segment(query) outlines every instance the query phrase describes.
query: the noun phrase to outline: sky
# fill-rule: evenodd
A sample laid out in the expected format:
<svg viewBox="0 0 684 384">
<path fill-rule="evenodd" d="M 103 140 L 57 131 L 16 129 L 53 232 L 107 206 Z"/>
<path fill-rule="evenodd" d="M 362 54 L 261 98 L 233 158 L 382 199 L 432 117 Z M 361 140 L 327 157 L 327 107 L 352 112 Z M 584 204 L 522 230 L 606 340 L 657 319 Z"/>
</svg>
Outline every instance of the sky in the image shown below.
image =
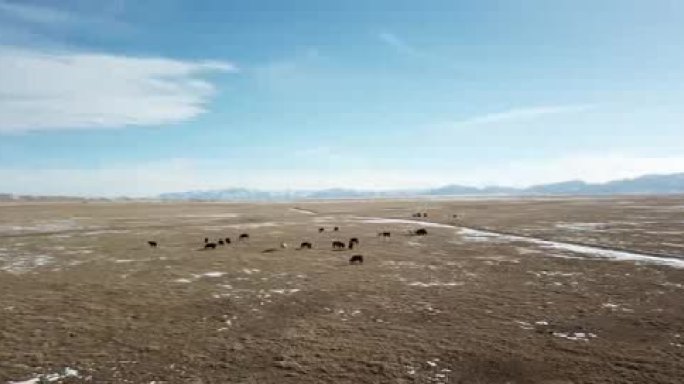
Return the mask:
<svg viewBox="0 0 684 384">
<path fill-rule="evenodd" d="M 462 0 L 458 1 L 358 0 L 333 1 L 311 0 L 162 0 L 58 1 L 0 0 L 0 192 L 21 194 L 99 196 L 151 196 L 163 192 L 240 187 L 283 190 L 341 187 L 367 189 L 422 188 L 449 184 L 525 186 L 572 179 L 599 182 L 651 173 L 684 173 L 684 2 L 676 0 Z"/>
</svg>

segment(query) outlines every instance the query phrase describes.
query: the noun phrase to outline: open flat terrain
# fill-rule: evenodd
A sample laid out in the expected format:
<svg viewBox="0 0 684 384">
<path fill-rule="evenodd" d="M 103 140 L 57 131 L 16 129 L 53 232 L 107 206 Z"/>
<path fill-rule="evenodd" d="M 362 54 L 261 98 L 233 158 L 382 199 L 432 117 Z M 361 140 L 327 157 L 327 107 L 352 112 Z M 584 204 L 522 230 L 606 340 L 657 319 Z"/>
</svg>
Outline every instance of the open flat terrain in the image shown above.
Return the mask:
<svg viewBox="0 0 684 384">
<path fill-rule="evenodd" d="M 684 383 L 684 226 L 684 197 L 626 197 L 622 198 L 567 198 L 322 202 L 274 204 L 168 203 L 5 203 L 0 205 L 0 382 L 127 383 L 519 383 Z M 359 237 L 360 245 L 353 250 L 332 250 L 331 241 Z M 232 238 L 232 244 L 202 251 L 205 239 Z M 363 254 L 364 265 L 348 265 L 350 255 Z M 313 250 L 297 250 L 301 241 L 313 242 Z M 428 236 L 410 235 L 417 228 L 426 228 Z M 250 240 L 237 242 L 240 233 L 249 233 Z M 392 232 L 389 240 L 376 235 L 380 231 Z M 148 239 L 159 242 L 157 249 L 147 246 Z M 427 212 L 427 217 L 413 218 L 415 212 Z"/>
</svg>

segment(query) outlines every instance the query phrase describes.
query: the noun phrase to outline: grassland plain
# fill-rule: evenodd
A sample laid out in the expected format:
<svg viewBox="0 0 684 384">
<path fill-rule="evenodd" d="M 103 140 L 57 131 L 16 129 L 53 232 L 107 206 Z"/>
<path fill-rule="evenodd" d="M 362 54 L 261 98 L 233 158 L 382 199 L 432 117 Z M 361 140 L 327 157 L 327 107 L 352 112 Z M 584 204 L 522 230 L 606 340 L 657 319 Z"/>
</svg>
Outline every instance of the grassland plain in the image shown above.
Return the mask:
<svg viewBox="0 0 684 384">
<path fill-rule="evenodd" d="M 684 376 L 684 260 L 684 197 L 628 197 L 622 198 L 558 198 L 354 201 L 265 204 L 199 203 L 5 203 L 0 206 L 0 381 L 33 383 L 42 378 L 69 383 L 555 383 L 681 383 Z M 332 240 L 346 241 L 357 236 L 361 243 L 355 250 L 332 250 Z M 212 250 L 201 250 L 205 239 L 232 238 L 232 244 Z M 365 264 L 350 266 L 347 261 L 353 254 L 363 254 Z M 427 228 L 428 236 L 412 236 L 411 230 Z M 296 249 L 303 240 L 314 244 L 311 250 Z M 250 233 L 248 241 L 235 241 L 240 233 Z M 391 231 L 391 239 L 377 237 L 380 231 Z M 414 212 L 427 212 L 427 218 L 412 218 Z M 157 249 L 147 246 L 148 239 L 159 242 Z"/>
</svg>

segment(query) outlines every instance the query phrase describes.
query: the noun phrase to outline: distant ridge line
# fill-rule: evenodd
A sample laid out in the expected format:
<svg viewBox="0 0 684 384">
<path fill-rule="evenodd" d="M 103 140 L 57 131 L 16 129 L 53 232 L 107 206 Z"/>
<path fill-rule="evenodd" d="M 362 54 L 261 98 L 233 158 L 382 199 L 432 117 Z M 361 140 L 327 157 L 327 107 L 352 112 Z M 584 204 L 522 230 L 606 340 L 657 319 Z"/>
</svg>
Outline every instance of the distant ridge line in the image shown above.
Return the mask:
<svg viewBox="0 0 684 384">
<path fill-rule="evenodd" d="M 315 190 L 274 191 L 240 188 L 164 193 L 156 197 L 162 200 L 200 201 L 283 201 L 306 200 L 379 198 L 407 198 L 453 196 L 502 196 L 598 196 L 621 195 L 661 195 L 684 194 L 684 172 L 664 175 L 646 175 L 634 178 L 616 180 L 603 183 L 589 183 L 579 180 L 572 180 L 554 183 L 535 185 L 524 188 L 519 188 L 499 186 L 476 187 L 452 184 L 437 188 L 425 189 L 365 190 L 356 189 L 334 188 Z"/>
</svg>

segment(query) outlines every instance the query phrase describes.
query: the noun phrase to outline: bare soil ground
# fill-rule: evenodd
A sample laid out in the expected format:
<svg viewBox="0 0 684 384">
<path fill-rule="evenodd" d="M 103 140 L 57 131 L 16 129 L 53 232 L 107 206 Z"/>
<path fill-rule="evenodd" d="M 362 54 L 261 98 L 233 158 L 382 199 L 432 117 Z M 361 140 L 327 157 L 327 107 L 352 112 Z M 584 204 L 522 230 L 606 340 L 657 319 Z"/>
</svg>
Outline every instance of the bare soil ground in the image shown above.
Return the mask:
<svg viewBox="0 0 684 384">
<path fill-rule="evenodd" d="M 684 379 L 684 269 L 647 260 L 624 261 L 512 238 L 481 235 L 461 228 L 468 227 L 678 257 L 684 254 L 684 198 L 636 198 L 522 199 L 319 202 L 283 204 L 157 203 L 41 203 L 0 205 L 0 382 L 38 383 L 40 378 L 66 383 L 480 383 L 682 383 Z M 357 250 L 333 251 L 332 240 L 361 239 Z M 231 238 L 234 243 L 211 250 L 200 250 L 205 239 Z M 350 266 L 347 261 L 353 254 L 363 254 L 365 264 Z M 301 241 L 313 242 L 313 250 L 296 250 Z M 429 231 L 425 237 L 408 235 L 419 227 Z M 238 234 L 250 233 L 249 241 L 235 242 Z M 428 218 L 412 219 L 413 212 L 428 212 Z M 376 237 L 379 231 L 391 231 L 391 239 Z M 148 239 L 159 242 L 157 249 L 146 246 Z"/>
</svg>

